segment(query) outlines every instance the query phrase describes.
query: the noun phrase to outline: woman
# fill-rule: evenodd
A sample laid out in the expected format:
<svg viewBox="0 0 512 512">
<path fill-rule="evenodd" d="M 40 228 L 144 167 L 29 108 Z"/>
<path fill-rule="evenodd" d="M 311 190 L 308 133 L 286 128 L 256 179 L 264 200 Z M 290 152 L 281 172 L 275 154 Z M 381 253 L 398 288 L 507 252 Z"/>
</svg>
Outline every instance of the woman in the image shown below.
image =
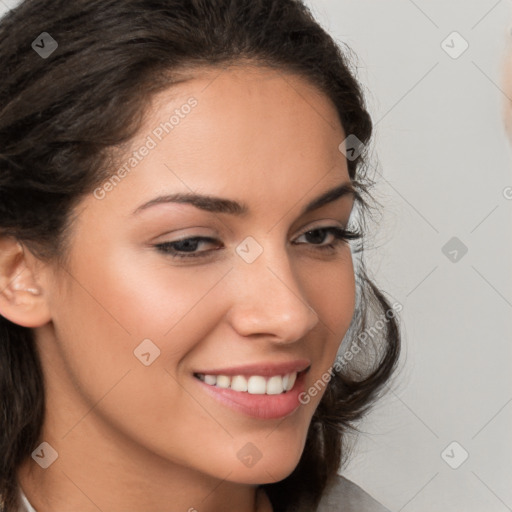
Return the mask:
<svg viewBox="0 0 512 512">
<path fill-rule="evenodd" d="M 365 275 L 361 240 L 368 184 L 363 161 L 372 127 L 360 90 L 340 50 L 298 0 L 27 0 L 1 20 L 0 60 L 2 68 L 0 131 L 0 223 L 1 229 L 0 304 L 1 488 L 5 511 L 93 510 L 116 511 L 272 511 L 385 510 L 377 502 L 336 472 L 348 457 L 346 434 L 367 410 L 395 369 L 399 352 L 399 337 L 395 310 Z"/>
<path fill-rule="evenodd" d="M 510 143 L 512 144 L 512 69 L 511 65 L 512 53 L 512 26 L 510 26 L 507 31 L 505 41 L 505 46 L 501 60 L 501 65 L 502 69 L 501 74 L 501 86 L 503 93 L 501 97 L 502 107 L 502 118 L 506 134 Z"/>
</svg>

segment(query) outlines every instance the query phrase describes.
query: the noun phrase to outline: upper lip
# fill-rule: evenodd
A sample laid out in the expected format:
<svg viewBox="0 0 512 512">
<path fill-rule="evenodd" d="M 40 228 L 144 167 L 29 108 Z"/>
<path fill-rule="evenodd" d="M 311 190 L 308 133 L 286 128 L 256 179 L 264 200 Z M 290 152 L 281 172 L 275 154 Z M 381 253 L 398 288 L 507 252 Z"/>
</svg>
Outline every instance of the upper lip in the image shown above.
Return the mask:
<svg viewBox="0 0 512 512">
<path fill-rule="evenodd" d="M 278 363 L 274 362 L 267 362 L 247 364 L 234 367 L 203 370 L 194 372 L 195 374 L 212 375 L 224 375 L 228 376 L 245 375 L 252 375 L 267 376 L 282 375 L 294 372 L 300 372 L 306 369 L 310 366 L 310 361 L 303 359 L 299 359 L 291 361 Z"/>
</svg>

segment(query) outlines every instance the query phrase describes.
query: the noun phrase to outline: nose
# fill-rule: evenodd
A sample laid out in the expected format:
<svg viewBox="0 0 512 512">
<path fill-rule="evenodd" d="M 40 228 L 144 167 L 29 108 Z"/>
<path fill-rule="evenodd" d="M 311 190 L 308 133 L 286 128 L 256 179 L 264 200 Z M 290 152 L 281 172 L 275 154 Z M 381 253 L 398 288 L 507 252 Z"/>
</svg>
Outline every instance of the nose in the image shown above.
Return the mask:
<svg viewBox="0 0 512 512">
<path fill-rule="evenodd" d="M 291 343 L 301 339 L 316 326 L 319 320 L 317 313 L 310 305 L 290 262 L 285 250 L 272 252 L 266 248 L 256 260 L 249 264 L 241 260 L 236 262 L 236 266 L 231 273 L 231 277 L 233 285 L 233 303 L 228 315 L 232 327 L 242 336 L 266 336 L 278 343 Z"/>
</svg>

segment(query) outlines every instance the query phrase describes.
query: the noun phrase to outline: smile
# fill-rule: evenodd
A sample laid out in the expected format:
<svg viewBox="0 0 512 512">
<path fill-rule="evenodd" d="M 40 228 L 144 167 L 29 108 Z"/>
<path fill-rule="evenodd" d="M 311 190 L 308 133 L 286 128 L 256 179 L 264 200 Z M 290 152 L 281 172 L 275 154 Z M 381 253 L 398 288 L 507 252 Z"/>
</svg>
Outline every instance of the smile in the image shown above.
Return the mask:
<svg viewBox="0 0 512 512">
<path fill-rule="evenodd" d="M 211 386 L 226 389 L 230 389 L 234 391 L 260 395 L 266 394 L 269 395 L 276 395 L 288 392 L 294 387 L 298 372 L 291 372 L 283 375 L 276 375 L 268 377 L 257 375 L 248 376 L 238 375 L 234 376 L 220 375 L 195 374 L 196 378 Z"/>
<path fill-rule="evenodd" d="M 305 379 L 309 369 L 309 365 L 305 370 L 273 375 L 244 375 L 236 374 L 231 376 L 223 374 L 194 373 L 194 379 L 205 393 L 221 404 L 242 414 L 265 420 L 283 418 L 294 413 L 301 405 L 298 397 L 305 388 Z"/>
</svg>

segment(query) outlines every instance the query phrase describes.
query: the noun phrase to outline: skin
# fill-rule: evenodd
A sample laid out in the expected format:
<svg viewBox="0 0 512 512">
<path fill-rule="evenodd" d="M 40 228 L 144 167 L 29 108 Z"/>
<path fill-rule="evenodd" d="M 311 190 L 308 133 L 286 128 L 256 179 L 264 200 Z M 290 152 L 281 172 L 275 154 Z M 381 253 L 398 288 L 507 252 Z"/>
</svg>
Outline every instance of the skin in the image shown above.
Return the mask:
<svg viewBox="0 0 512 512">
<path fill-rule="evenodd" d="M 299 77 L 259 67 L 233 66 L 224 70 L 197 70 L 191 78 L 157 95 L 132 147 L 140 148 L 151 131 L 194 95 L 199 104 L 102 201 L 89 194 L 78 206 L 70 240 L 69 258 L 65 268 L 39 261 L 27 249 L 22 253 L 4 239 L 3 288 L 0 312 L 11 320 L 34 329 L 45 375 L 47 410 L 42 436 L 58 453 L 57 461 L 44 470 L 29 457 L 18 473 L 20 485 L 38 512 L 55 510 L 106 511 L 272 511 L 268 498 L 255 486 L 284 479 L 294 470 L 301 456 L 311 418 L 323 394 L 323 390 L 285 419 L 259 420 L 226 407 L 206 394 L 191 375 L 194 370 L 268 361 L 311 360 L 305 388 L 312 386 L 331 366 L 354 313 L 355 294 L 354 271 L 349 243 L 342 241 L 331 251 L 317 248 L 335 242 L 333 235 L 309 237 L 303 233 L 314 228 L 347 225 L 354 201 L 350 194 L 301 217 L 302 207 L 329 189 L 349 180 L 346 159 L 337 147 L 346 138 L 334 106 L 326 96 Z M 245 202 L 251 210 L 247 217 L 205 212 L 186 204 L 160 204 L 131 215 L 138 206 L 164 193 L 195 191 Z M 200 244 L 195 252 L 223 249 L 202 259 L 177 260 L 153 247 L 157 243 L 196 236 L 214 237 L 218 242 Z M 263 247 L 263 253 L 249 265 L 234 250 L 249 235 Z M 147 337 L 159 348 L 161 356 L 145 367 L 132 352 Z M 244 466 L 236 453 L 250 441 L 263 455 L 253 467 Z"/>
</svg>

